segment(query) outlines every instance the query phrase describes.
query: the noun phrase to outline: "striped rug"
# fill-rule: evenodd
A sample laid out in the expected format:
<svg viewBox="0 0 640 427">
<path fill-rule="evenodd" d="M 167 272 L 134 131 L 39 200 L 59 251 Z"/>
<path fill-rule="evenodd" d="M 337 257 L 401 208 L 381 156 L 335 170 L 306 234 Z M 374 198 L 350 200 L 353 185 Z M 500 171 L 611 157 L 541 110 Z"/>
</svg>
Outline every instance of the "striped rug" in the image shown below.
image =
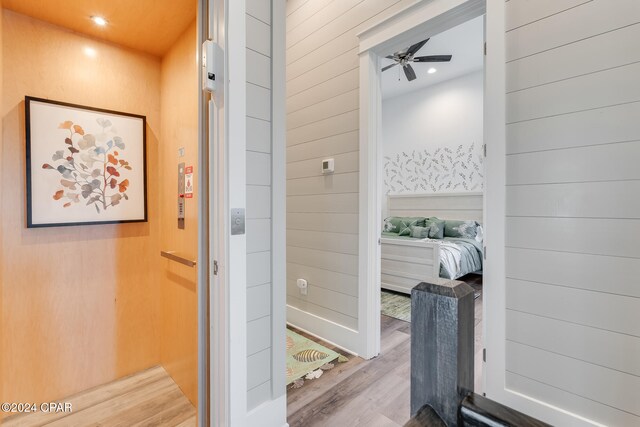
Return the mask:
<svg viewBox="0 0 640 427">
<path fill-rule="evenodd" d="M 409 295 L 385 290 L 381 290 L 381 314 L 389 316 L 401 320 L 409 322 L 411 321 L 411 299 Z"/>
</svg>

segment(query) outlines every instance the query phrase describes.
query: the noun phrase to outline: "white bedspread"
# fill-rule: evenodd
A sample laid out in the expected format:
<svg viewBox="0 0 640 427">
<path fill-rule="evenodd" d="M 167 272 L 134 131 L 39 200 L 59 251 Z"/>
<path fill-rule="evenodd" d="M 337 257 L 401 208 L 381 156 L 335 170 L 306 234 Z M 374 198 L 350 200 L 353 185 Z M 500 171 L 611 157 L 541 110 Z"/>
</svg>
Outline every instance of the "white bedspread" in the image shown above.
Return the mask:
<svg viewBox="0 0 640 427">
<path fill-rule="evenodd" d="M 462 251 L 460 247 L 453 243 L 445 241 L 441 241 L 440 246 L 440 251 L 441 273 L 446 273 L 446 278 L 456 278 L 460 272 L 461 268 L 462 255 Z"/>
</svg>

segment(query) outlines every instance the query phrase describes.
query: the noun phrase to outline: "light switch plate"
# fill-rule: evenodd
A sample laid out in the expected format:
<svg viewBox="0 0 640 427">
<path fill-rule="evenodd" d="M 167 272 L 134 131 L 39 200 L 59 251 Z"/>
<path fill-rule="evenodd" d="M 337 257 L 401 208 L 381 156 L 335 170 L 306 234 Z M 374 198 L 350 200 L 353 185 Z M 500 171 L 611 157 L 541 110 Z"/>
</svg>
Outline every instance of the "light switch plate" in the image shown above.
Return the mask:
<svg viewBox="0 0 640 427">
<path fill-rule="evenodd" d="M 245 208 L 232 208 L 230 217 L 231 221 L 231 235 L 240 235 L 245 234 Z"/>
</svg>

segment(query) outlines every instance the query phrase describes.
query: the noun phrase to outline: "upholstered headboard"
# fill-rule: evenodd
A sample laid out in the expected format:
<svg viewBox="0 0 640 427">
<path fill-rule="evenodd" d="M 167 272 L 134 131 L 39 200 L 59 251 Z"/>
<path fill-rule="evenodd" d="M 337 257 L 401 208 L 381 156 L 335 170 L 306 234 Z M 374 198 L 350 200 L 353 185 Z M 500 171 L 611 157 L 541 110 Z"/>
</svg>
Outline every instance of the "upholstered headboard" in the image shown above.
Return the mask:
<svg viewBox="0 0 640 427">
<path fill-rule="evenodd" d="M 400 216 L 404 217 L 411 216 L 429 217 L 434 216 L 443 219 L 474 220 L 482 224 L 483 222 L 483 193 L 479 192 L 466 192 L 462 193 L 409 194 L 388 194 L 387 205 L 388 216 Z"/>
</svg>

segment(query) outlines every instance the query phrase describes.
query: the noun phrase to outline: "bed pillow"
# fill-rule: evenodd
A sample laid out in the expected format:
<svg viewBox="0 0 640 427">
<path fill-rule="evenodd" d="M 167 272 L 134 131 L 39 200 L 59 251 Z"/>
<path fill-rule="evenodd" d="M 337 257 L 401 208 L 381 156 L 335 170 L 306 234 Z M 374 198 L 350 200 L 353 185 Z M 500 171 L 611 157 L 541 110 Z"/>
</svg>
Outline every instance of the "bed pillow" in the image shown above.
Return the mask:
<svg viewBox="0 0 640 427">
<path fill-rule="evenodd" d="M 470 239 L 475 239 L 478 233 L 478 228 L 479 224 L 475 221 L 445 220 L 445 230 L 444 235 L 447 237 L 463 238 Z"/>
<path fill-rule="evenodd" d="M 429 237 L 430 227 L 415 226 L 411 226 L 410 229 L 411 230 L 410 235 L 413 238 L 417 238 L 422 239 L 427 238 Z"/>
<path fill-rule="evenodd" d="M 445 231 L 445 221 L 434 217 L 432 217 L 425 220 L 425 227 L 428 227 L 430 229 L 429 234 L 429 238 L 436 239 L 443 239 Z"/>
<path fill-rule="evenodd" d="M 396 233 L 397 235 L 398 230 L 396 226 L 393 222 L 392 219 L 395 217 L 389 217 L 384 219 L 383 224 L 383 230 L 381 231 L 385 232 Z"/>
<path fill-rule="evenodd" d="M 398 234 L 402 231 L 405 233 L 401 235 L 410 235 L 410 225 L 419 226 L 424 226 L 425 217 L 389 217 L 384 220 L 383 231 L 398 233 Z"/>
<path fill-rule="evenodd" d="M 420 226 L 420 227 L 424 225 L 424 218 L 403 218 L 400 222 L 398 229 L 399 229 L 398 234 L 400 236 L 410 236 L 412 227 Z"/>
</svg>

